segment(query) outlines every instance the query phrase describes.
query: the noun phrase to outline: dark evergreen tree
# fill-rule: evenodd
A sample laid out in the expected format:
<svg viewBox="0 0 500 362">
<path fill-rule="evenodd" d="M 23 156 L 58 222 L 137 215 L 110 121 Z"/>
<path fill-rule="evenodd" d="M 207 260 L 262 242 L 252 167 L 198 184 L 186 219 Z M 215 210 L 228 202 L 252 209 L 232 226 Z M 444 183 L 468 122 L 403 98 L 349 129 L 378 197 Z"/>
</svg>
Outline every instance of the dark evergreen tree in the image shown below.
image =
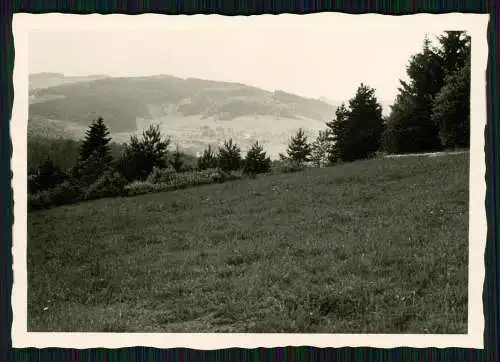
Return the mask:
<svg viewBox="0 0 500 362">
<path fill-rule="evenodd" d="M 184 163 L 183 159 L 182 158 L 183 155 L 181 151 L 180 152 L 180 148 L 177 144 L 175 151 L 172 154 L 172 158 L 170 161 L 171 166 L 177 171 L 175 172 L 179 172 L 182 170 Z"/>
<path fill-rule="evenodd" d="M 202 155 L 198 158 L 197 163 L 197 165 L 198 169 L 203 170 L 212 168 L 216 168 L 218 164 L 218 160 L 217 155 L 212 149 L 210 145 L 209 145 L 207 149 L 204 150 Z"/>
<path fill-rule="evenodd" d="M 90 125 L 85 134 L 85 137 L 80 147 L 79 157 L 79 161 L 83 161 L 90 157 L 91 153 L 97 152 L 99 157 L 105 161 L 110 162 L 112 158 L 110 157 L 111 152 L 109 144 L 111 138 L 109 137 L 110 133 L 108 127 L 104 123 L 103 118 L 100 117 L 96 120 L 92 121 Z"/>
<path fill-rule="evenodd" d="M 467 64 L 447 77 L 445 85 L 435 99 L 432 118 L 439 128 L 439 133 L 442 144 L 445 148 L 460 148 L 469 147 L 470 143 L 470 68 Z"/>
<path fill-rule="evenodd" d="M 442 59 L 435 48 L 431 46 L 430 41 L 426 36 L 422 52 L 411 57 L 407 70 L 409 82 L 400 81 L 401 85 L 398 96 L 391 108 L 391 113 L 384 136 L 384 148 L 390 153 L 405 153 L 427 151 L 436 151 L 442 148 L 438 128 L 431 118 L 434 99 L 443 85 L 445 74 Z"/>
<path fill-rule="evenodd" d="M 367 157 L 379 150 L 382 133 L 384 129 L 384 121 L 382 117 L 382 109 L 375 96 L 375 90 L 368 86 L 361 84 L 358 88 L 356 94 L 349 102 L 349 110 L 343 105 L 337 109 L 336 115 L 336 119 L 332 122 L 327 123 L 332 133 L 333 138 L 332 153 L 332 159 L 336 159 L 349 162 Z"/>
<path fill-rule="evenodd" d="M 470 48 L 471 44 L 471 38 L 465 31 L 446 31 L 442 36 L 438 37 L 440 46 L 437 51 L 442 59 L 444 70 L 446 76 L 444 84 L 440 91 L 435 98 L 432 113 L 432 118 L 439 130 L 439 134 L 442 145 L 446 148 L 469 147 L 470 139 L 470 82 L 471 70 L 470 66 L 471 56 Z"/>
<path fill-rule="evenodd" d="M 471 37 L 464 31 L 445 31 L 444 34 L 438 37 L 439 45 L 436 51 L 439 56 L 440 56 L 445 76 L 450 76 L 465 66 L 470 65 L 471 45 Z"/>
<path fill-rule="evenodd" d="M 111 139 L 109 136 L 109 131 L 102 118 L 92 121 L 92 122 L 86 132 L 85 137 L 81 145 L 78 160 L 73 172 L 76 181 L 83 182 L 87 185 L 96 181 L 104 172 L 110 168 L 113 160 L 109 143 Z"/>
<path fill-rule="evenodd" d="M 131 136 L 129 144 L 126 145 L 124 153 L 118 164 L 118 169 L 123 176 L 129 180 L 145 180 L 152 171 L 154 167 L 163 168 L 167 167 L 167 154 L 170 143 L 170 138 L 163 138 L 158 125 L 152 125 L 143 132 L 140 138 L 135 135 Z"/>
<path fill-rule="evenodd" d="M 230 140 L 224 142 L 223 147 L 219 148 L 218 157 L 218 165 L 222 170 L 227 171 L 234 171 L 240 169 L 242 165 L 242 160 L 240 147 L 235 144 L 232 139 L 228 139 Z"/>
<path fill-rule="evenodd" d="M 270 171 L 271 167 L 271 162 L 270 158 L 266 156 L 266 153 L 261 145 L 256 141 L 251 147 L 248 151 L 244 161 L 244 170 L 243 168 L 245 174 L 257 174 L 266 173 Z"/>
<path fill-rule="evenodd" d="M 333 163 L 342 160 L 343 149 L 344 150 L 349 148 L 348 140 L 349 142 L 348 131 L 348 123 L 349 111 L 343 102 L 336 110 L 334 119 L 326 123 L 330 137 L 330 148 L 328 158 L 329 162 Z"/>
<path fill-rule="evenodd" d="M 287 149 L 287 158 L 293 163 L 299 166 L 310 160 L 311 150 L 311 146 L 308 142 L 307 138 L 303 129 L 299 128 L 297 132 L 291 139 Z"/>
<path fill-rule="evenodd" d="M 444 83 L 445 71 L 443 64 L 443 60 L 439 54 L 437 48 L 433 47 L 429 38 L 426 36 L 424 39 L 423 50 L 410 58 L 407 68 L 407 74 L 411 82 L 400 81 L 403 88 L 408 92 L 421 101 L 431 101 L 440 90 Z"/>
</svg>

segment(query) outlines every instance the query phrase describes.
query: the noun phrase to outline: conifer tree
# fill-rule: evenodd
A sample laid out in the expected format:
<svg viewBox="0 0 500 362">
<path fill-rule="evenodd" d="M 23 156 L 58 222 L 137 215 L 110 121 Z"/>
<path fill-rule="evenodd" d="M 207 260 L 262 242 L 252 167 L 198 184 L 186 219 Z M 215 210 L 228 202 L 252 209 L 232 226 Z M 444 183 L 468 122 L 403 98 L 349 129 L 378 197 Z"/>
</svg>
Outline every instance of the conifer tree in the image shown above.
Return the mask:
<svg viewBox="0 0 500 362">
<path fill-rule="evenodd" d="M 249 174 L 257 174 L 266 173 L 270 171 L 271 167 L 271 162 L 270 158 L 266 156 L 266 153 L 261 145 L 256 141 L 251 147 L 248 151 L 244 161 L 244 173 Z"/>
<path fill-rule="evenodd" d="M 110 159 L 110 148 L 109 143 L 111 139 L 109 136 L 110 133 L 108 127 L 105 125 L 102 117 L 100 117 L 96 120 L 93 120 L 85 133 L 85 137 L 80 147 L 79 160 L 82 161 L 86 160 L 90 155 L 96 151 L 102 159 Z"/>
<path fill-rule="evenodd" d="M 439 46 L 436 50 L 436 53 L 440 56 L 445 76 L 450 76 L 462 68 L 469 65 L 470 66 L 471 37 L 464 31 L 446 31 L 438 37 Z"/>
<path fill-rule="evenodd" d="M 103 119 L 100 117 L 96 120 L 92 121 L 85 134 L 85 137 L 80 147 L 79 155 L 77 163 L 73 171 L 76 180 L 84 182 L 87 185 L 96 181 L 104 172 L 110 168 L 113 160 L 109 143 L 111 139 L 109 136 L 110 133 L 108 128 L 104 123 Z"/>
<path fill-rule="evenodd" d="M 241 151 L 239 147 L 236 143 L 234 143 L 232 139 L 228 139 L 230 140 L 224 142 L 223 147 L 219 148 L 218 159 L 218 165 L 222 170 L 227 171 L 232 171 L 240 169 L 242 165 Z"/>
<path fill-rule="evenodd" d="M 320 130 L 316 140 L 312 143 L 311 148 L 311 160 L 316 167 L 322 167 L 328 164 L 332 147 L 331 142 L 330 128 L 325 130 Z"/>
<path fill-rule="evenodd" d="M 384 136 L 384 147 L 388 152 L 395 153 L 427 152 L 441 150 L 438 125 L 431 119 L 434 100 L 444 83 L 445 73 L 444 61 L 437 49 L 431 46 L 430 40 L 426 36 L 421 52 L 411 57 L 407 68 L 408 82 L 400 80 L 401 86 L 391 111 Z"/>
<path fill-rule="evenodd" d="M 442 88 L 435 98 L 432 113 L 432 118 L 439 130 L 439 137 L 444 148 L 469 147 L 470 140 L 470 95 L 471 61 L 470 46 L 471 38 L 465 31 L 447 31 L 438 38 L 440 46 L 437 51 L 442 59 L 443 66 L 446 77 Z"/>
<path fill-rule="evenodd" d="M 436 97 L 434 104 L 432 118 L 439 128 L 439 134 L 443 147 L 448 148 L 467 148 L 470 144 L 470 67 L 466 65 L 448 76 L 444 86 Z"/>
<path fill-rule="evenodd" d="M 335 162 L 342 160 L 342 156 L 345 150 L 349 148 L 348 126 L 348 122 L 349 112 L 344 102 L 336 110 L 334 119 L 326 123 L 330 136 L 330 148 L 328 157 L 330 162 L 334 163 Z"/>
<path fill-rule="evenodd" d="M 181 171 L 184 164 L 184 163 L 182 159 L 182 151 L 181 153 L 180 148 L 177 144 L 175 151 L 172 154 L 172 159 L 170 162 L 171 166 L 177 171 L 175 172 L 179 172 Z"/>
<path fill-rule="evenodd" d="M 382 109 L 376 98 L 374 89 L 362 83 L 358 88 L 356 94 L 349 102 L 349 109 L 347 109 L 343 103 L 336 111 L 336 119 L 326 124 L 332 132 L 332 144 L 331 160 L 352 161 L 365 158 L 379 150 L 381 137 L 384 129 L 384 121 L 382 117 Z"/>
<path fill-rule="evenodd" d="M 129 180 L 144 180 L 152 172 L 153 168 L 164 168 L 168 165 L 166 159 L 168 148 L 171 142 L 169 138 L 163 138 L 158 125 L 152 125 L 142 133 L 142 138 L 135 135 L 131 136 L 129 144 L 126 145 L 124 153 L 119 162 L 118 168 L 121 174 Z"/>
<path fill-rule="evenodd" d="M 308 141 L 304 131 L 301 127 L 297 132 L 291 139 L 287 149 L 287 155 L 289 160 L 296 165 L 301 166 L 306 162 L 310 160 L 311 151 L 311 147 Z"/>
<path fill-rule="evenodd" d="M 209 144 L 208 148 L 203 151 L 203 153 L 198 159 L 197 165 L 198 169 L 203 170 L 217 167 L 218 162 L 216 153 L 212 150 L 211 146 Z"/>
</svg>

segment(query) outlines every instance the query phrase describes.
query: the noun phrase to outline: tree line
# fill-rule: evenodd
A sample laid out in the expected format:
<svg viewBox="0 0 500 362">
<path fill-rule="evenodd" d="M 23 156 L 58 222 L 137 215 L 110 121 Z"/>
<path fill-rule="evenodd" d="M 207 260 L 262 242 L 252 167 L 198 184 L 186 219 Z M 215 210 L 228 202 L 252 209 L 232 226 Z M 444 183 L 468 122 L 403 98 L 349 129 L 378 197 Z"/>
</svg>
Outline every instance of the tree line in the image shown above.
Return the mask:
<svg viewBox="0 0 500 362">
<path fill-rule="evenodd" d="M 303 130 L 299 130 L 297 134 L 292 138 L 287 151 L 288 155 L 280 155 L 281 159 L 288 159 L 297 164 L 311 163 L 316 166 L 353 161 L 370 157 L 378 152 L 391 153 L 411 153 L 439 151 L 445 149 L 468 148 L 470 136 L 470 38 L 464 31 L 447 31 L 437 38 L 438 46 L 433 46 L 428 37 L 425 38 L 422 51 L 412 56 L 406 68 L 408 80 L 400 80 L 401 85 L 389 116 L 385 118 L 382 114 L 382 108 L 375 95 L 375 89 L 362 83 L 358 88 L 353 98 L 338 107 L 332 120 L 326 123 L 326 128 L 320 132 L 314 142 L 308 143 Z"/>
<path fill-rule="evenodd" d="M 79 147 L 77 160 L 73 166 L 65 170 L 48 157 L 37 167 L 29 171 L 28 178 L 28 191 L 33 197 L 34 203 L 40 204 L 40 208 L 46 204 L 56 205 L 75 201 L 123 195 L 126 186 L 134 182 L 148 183 L 153 178 L 161 178 L 161 172 L 187 173 L 192 180 L 193 172 L 215 170 L 211 173 L 202 173 L 203 180 L 194 181 L 202 184 L 211 181 L 220 182 L 222 175 L 211 175 L 218 172 L 226 173 L 241 170 L 242 174 L 251 176 L 270 171 L 271 161 L 261 145 L 256 140 L 243 158 L 239 146 L 229 138 L 216 152 L 209 146 L 199 158 L 191 157 L 183 152 L 178 145 L 174 150 L 170 152 L 171 140 L 162 134 L 158 125 L 152 125 L 140 134 L 131 136 L 129 142 L 123 145 L 121 154 L 115 158 L 112 153 L 110 132 L 102 117 L 91 122 Z"/>
</svg>

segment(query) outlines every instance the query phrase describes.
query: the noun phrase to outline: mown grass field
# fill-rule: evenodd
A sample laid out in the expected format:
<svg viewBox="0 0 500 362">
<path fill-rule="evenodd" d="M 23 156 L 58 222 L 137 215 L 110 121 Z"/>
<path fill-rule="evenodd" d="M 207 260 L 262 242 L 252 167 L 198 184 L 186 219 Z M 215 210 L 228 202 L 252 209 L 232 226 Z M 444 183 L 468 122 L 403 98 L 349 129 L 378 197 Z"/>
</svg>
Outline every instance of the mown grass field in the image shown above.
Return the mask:
<svg viewBox="0 0 500 362">
<path fill-rule="evenodd" d="M 450 156 L 368 160 L 322 169 L 312 169 L 292 174 L 282 174 L 170 192 L 126 198 L 106 199 L 28 214 L 28 331 L 139 332 L 246 332 L 345 333 L 467 333 L 468 233 L 468 153 Z"/>
</svg>

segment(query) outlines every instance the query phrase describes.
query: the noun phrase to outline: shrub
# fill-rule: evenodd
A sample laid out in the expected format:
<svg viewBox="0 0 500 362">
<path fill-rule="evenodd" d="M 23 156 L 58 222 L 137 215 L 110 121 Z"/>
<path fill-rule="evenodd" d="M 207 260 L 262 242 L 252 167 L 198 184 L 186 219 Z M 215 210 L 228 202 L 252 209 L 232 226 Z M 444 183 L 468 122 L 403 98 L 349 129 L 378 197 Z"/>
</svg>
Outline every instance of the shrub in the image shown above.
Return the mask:
<svg viewBox="0 0 500 362">
<path fill-rule="evenodd" d="M 298 165 L 297 163 L 288 161 L 289 160 L 277 160 L 272 162 L 272 165 L 271 172 L 276 174 L 277 173 L 289 173 L 302 171 L 306 168 L 305 167 L 304 165 Z"/>
<path fill-rule="evenodd" d="M 196 165 L 193 165 L 185 164 L 180 168 L 182 169 L 178 172 L 189 172 L 196 171 L 197 169 Z"/>
<path fill-rule="evenodd" d="M 66 181 L 61 184 L 50 190 L 49 189 L 49 193 L 52 204 L 56 206 L 75 203 L 81 201 L 82 195 L 82 190 L 71 181 Z"/>
<path fill-rule="evenodd" d="M 40 190 L 40 186 L 38 182 L 38 178 L 36 174 L 32 174 L 28 175 L 27 183 L 28 189 L 28 193 L 32 194 L 36 193 Z"/>
<path fill-rule="evenodd" d="M 146 180 L 147 182 L 152 183 L 162 183 L 169 182 L 174 179 L 177 172 L 173 166 L 169 166 L 165 168 L 162 168 L 154 167 L 152 171 L 148 176 Z"/>
<path fill-rule="evenodd" d="M 182 185 L 182 187 L 191 186 L 224 182 L 228 179 L 228 174 L 217 168 L 210 168 L 205 170 L 188 172 L 182 173 L 177 174 L 175 179 L 171 181 L 172 186 L 178 187 Z"/>
<path fill-rule="evenodd" d="M 226 181 L 240 179 L 243 177 L 241 171 L 225 172 L 217 168 L 205 169 L 207 170 L 177 173 L 178 172 L 168 172 L 164 169 L 160 170 L 155 170 L 145 182 L 137 181 L 125 186 L 126 194 L 132 196 L 147 193 L 168 191 L 208 184 L 218 183 L 222 183 Z"/>
<path fill-rule="evenodd" d="M 145 181 L 135 181 L 130 184 L 126 185 L 124 189 L 127 196 L 132 196 L 139 195 L 149 193 L 160 192 L 168 190 L 168 184 L 160 183 L 156 184 Z"/>
<path fill-rule="evenodd" d="M 238 170 L 232 171 L 225 175 L 226 179 L 224 180 L 229 181 L 243 179 L 245 176 L 244 170 L 242 169 Z"/>
<path fill-rule="evenodd" d="M 28 211 L 32 211 L 46 209 L 51 207 L 52 203 L 50 198 L 49 191 L 42 191 L 32 194 L 28 194 Z"/>
<path fill-rule="evenodd" d="M 80 188 L 70 181 L 66 181 L 51 189 L 42 191 L 28 195 L 28 209 L 29 211 L 45 209 L 56 206 L 76 203 L 82 199 L 82 193 Z"/>
<path fill-rule="evenodd" d="M 97 199 L 99 198 L 120 196 L 124 195 L 124 191 L 127 181 L 120 174 L 116 172 L 112 172 L 108 171 L 101 176 L 96 182 L 89 186 L 84 195 L 85 200 Z"/>
<path fill-rule="evenodd" d="M 209 176 L 212 182 L 215 183 L 220 183 L 224 182 L 224 176 L 221 171 L 217 170 L 213 171 L 212 171 Z"/>
<path fill-rule="evenodd" d="M 77 181 L 83 187 L 88 187 L 97 181 L 111 166 L 111 159 L 107 157 L 104 157 L 95 150 L 88 158 L 84 160 L 80 160 L 73 170 L 72 173 L 72 178 Z"/>
<path fill-rule="evenodd" d="M 35 192 L 47 190 L 52 188 L 62 183 L 67 177 L 60 167 L 54 164 L 54 163 L 50 158 L 46 158 L 42 164 L 37 168 L 36 173 L 28 176 L 28 185 L 30 192 Z"/>
</svg>

